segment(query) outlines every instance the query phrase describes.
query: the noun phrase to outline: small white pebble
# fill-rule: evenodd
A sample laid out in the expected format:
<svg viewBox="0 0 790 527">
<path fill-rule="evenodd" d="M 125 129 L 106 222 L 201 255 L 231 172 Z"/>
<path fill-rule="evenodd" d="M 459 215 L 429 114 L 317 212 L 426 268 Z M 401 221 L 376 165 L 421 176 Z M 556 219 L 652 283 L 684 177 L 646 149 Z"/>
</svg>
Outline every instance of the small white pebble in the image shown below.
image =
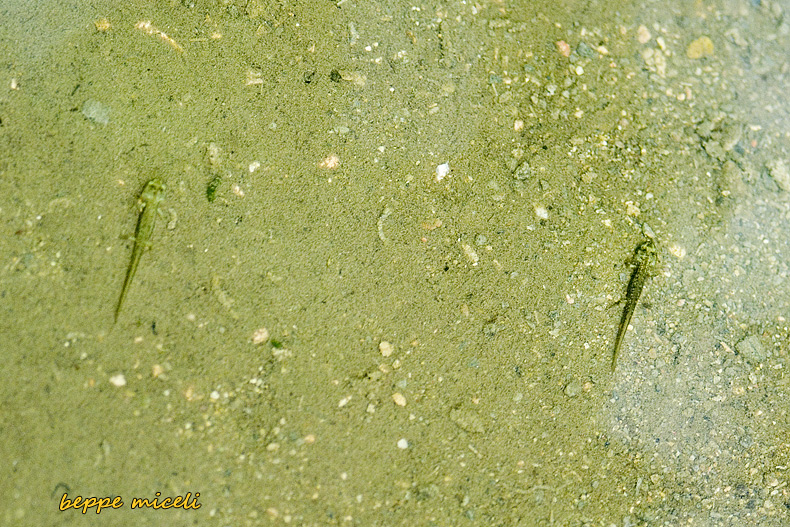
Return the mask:
<svg viewBox="0 0 790 527">
<path fill-rule="evenodd" d="M 535 206 L 535 212 L 538 217 L 545 220 L 548 219 L 548 212 L 546 208 L 542 206 Z"/>
<path fill-rule="evenodd" d="M 401 438 L 397 443 L 398 448 L 404 450 L 408 448 L 409 444 L 407 439 L 403 438 Z"/>
<path fill-rule="evenodd" d="M 673 244 L 669 246 L 668 251 L 674 256 L 679 259 L 685 258 L 686 254 L 686 249 L 678 244 Z"/>
<path fill-rule="evenodd" d="M 444 163 L 436 166 L 436 181 L 440 181 L 449 175 L 450 169 L 449 163 Z"/>
<path fill-rule="evenodd" d="M 395 404 L 399 406 L 404 407 L 406 404 L 406 399 L 401 393 L 397 392 L 392 395 L 392 399 Z"/>
<path fill-rule="evenodd" d="M 127 383 L 124 375 L 122 374 L 117 374 L 111 377 L 110 376 L 109 382 L 114 386 L 118 387 L 122 387 L 126 385 Z"/>
<path fill-rule="evenodd" d="M 383 357 L 388 357 L 392 355 L 394 351 L 394 347 L 390 342 L 386 341 L 380 341 L 379 348 L 380 352 Z"/>
<path fill-rule="evenodd" d="M 466 256 L 473 266 L 477 266 L 479 262 L 479 257 L 475 250 L 471 246 L 467 244 L 462 244 L 462 248 Z"/>
<path fill-rule="evenodd" d="M 318 167 L 324 169 L 333 170 L 337 169 L 340 165 L 340 160 L 338 156 L 334 154 L 330 154 L 330 155 L 323 159 L 318 165 Z"/>
<path fill-rule="evenodd" d="M 210 398 L 213 400 L 218 400 L 220 397 L 220 393 L 216 390 L 215 390 L 210 393 Z"/>
<path fill-rule="evenodd" d="M 640 44 L 644 44 L 648 42 L 651 38 L 651 34 L 647 28 L 643 25 L 640 25 L 637 30 L 637 39 Z"/>
<path fill-rule="evenodd" d="M 258 329 L 253 333 L 252 340 L 253 344 L 260 344 L 264 343 L 269 340 L 270 335 L 268 330 L 264 327 Z"/>
<path fill-rule="evenodd" d="M 261 163 L 258 161 L 254 161 L 249 164 L 248 169 L 250 173 L 251 173 L 255 172 L 259 167 L 260 169 Z"/>
<path fill-rule="evenodd" d="M 340 400 L 338 404 L 338 407 L 341 408 L 347 405 L 350 401 L 352 397 L 353 396 L 349 395 Z"/>
</svg>

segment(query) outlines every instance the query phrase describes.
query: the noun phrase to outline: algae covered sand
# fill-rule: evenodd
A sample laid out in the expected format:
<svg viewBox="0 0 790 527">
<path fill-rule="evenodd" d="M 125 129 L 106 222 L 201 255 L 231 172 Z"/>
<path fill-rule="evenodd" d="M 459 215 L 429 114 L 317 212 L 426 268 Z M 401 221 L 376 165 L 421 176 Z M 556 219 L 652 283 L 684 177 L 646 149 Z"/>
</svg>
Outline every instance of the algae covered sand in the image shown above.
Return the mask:
<svg viewBox="0 0 790 527">
<path fill-rule="evenodd" d="M 787 7 L 778 2 L 687 3 L 513 2 L 267 2 L 257 0 L 85 5 L 7 5 L 0 35 L 0 351 L 3 361 L 0 389 L 0 523 L 19 525 L 568 525 L 778 526 L 788 523 L 788 354 L 790 191 L 786 57 L 790 48 Z M 655 239 L 658 255 L 654 276 L 646 283 L 612 373 L 610 364 L 622 308 L 610 308 L 626 294 L 634 249 L 647 237 Z M 161 178 L 168 191 L 116 323 L 112 319 L 132 253 L 140 190 L 152 178 Z"/>
</svg>

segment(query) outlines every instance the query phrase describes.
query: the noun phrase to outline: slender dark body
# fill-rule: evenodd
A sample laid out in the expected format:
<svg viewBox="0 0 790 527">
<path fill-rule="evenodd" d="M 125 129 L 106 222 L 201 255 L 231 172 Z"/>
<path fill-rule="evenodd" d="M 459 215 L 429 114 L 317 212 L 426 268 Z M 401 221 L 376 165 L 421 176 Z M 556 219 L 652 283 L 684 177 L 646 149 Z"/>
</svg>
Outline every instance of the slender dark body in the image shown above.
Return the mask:
<svg viewBox="0 0 790 527">
<path fill-rule="evenodd" d="M 165 186 L 161 180 L 154 178 L 145 185 L 139 199 L 140 212 L 135 232 L 135 240 L 131 257 L 119 299 L 113 316 L 116 322 L 129 287 L 136 272 L 143 251 L 149 247 L 154 228 L 159 205 L 164 198 Z"/>
<path fill-rule="evenodd" d="M 616 337 L 611 366 L 612 371 L 615 371 L 617 358 L 626 332 L 643 289 L 645 282 L 649 278 L 652 260 L 656 253 L 655 245 L 652 239 L 649 238 L 637 247 L 634 258 L 634 263 L 635 267 L 629 282 L 625 300 L 626 304 L 622 316 L 618 332 Z"/>
</svg>

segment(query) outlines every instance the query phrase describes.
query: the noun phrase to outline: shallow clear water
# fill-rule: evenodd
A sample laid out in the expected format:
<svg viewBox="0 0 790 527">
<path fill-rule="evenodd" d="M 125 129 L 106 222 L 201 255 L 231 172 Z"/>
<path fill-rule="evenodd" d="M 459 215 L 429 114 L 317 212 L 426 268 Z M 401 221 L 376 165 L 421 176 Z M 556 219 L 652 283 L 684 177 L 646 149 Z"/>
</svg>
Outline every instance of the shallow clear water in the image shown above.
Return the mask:
<svg viewBox="0 0 790 527">
<path fill-rule="evenodd" d="M 121 497 L 124 505 L 84 516 L 103 524 L 490 525 L 781 525 L 787 522 L 787 486 L 788 236 L 790 174 L 787 95 L 788 7 L 780 2 L 669 3 L 507 2 L 423 4 L 354 2 L 294 4 L 232 1 L 82 6 L 5 4 L 0 39 L 0 331 L 2 346 L 0 434 L 2 522 L 23 525 L 78 523 L 81 509 L 58 510 L 65 497 Z M 154 176 L 169 188 L 154 232 L 116 324 L 112 317 L 131 254 L 140 190 Z M 645 236 L 656 237 L 660 258 L 628 330 L 615 373 L 609 367 L 614 342 L 634 250 Z M 131 509 L 134 497 L 154 499 L 189 495 L 195 508 Z"/>
</svg>

